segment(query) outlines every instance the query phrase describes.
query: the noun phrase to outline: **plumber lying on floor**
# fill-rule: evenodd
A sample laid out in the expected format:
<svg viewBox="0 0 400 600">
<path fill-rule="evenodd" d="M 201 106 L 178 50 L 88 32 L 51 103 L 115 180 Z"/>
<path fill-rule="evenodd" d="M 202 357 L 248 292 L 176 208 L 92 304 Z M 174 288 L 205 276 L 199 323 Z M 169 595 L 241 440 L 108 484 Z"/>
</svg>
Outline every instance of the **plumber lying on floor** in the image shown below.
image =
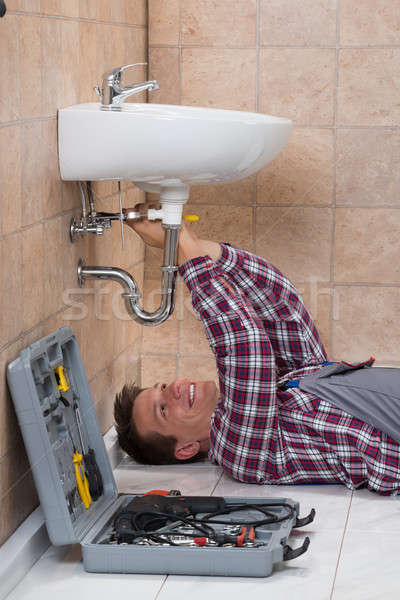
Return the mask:
<svg viewBox="0 0 400 600">
<path fill-rule="evenodd" d="M 114 413 L 120 447 L 137 461 L 149 464 L 187 463 L 208 456 L 211 462 L 219 465 L 234 478 L 242 482 L 262 484 L 291 484 L 340 482 L 352 489 L 364 487 L 382 494 L 395 494 L 400 488 L 400 443 L 400 392 L 400 369 L 371 368 L 374 358 L 359 364 L 329 363 L 318 332 L 298 293 L 286 276 L 264 259 L 225 243 L 200 240 L 188 226 L 182 226 L 179 242 L 179 272 L 191 293 L 193 308 L 203 323 L 207 337 L 216 359 L 219 379 L 219 390 L 213 381 L 197 381 L 190 377 L 155 383 L 151 388 L 142 389 L 129 382 L 115 398 Z M 130 222 L 131 227 L 151 246 L 163 247 L 164 233 L 160 222 Z"/>
</svg>

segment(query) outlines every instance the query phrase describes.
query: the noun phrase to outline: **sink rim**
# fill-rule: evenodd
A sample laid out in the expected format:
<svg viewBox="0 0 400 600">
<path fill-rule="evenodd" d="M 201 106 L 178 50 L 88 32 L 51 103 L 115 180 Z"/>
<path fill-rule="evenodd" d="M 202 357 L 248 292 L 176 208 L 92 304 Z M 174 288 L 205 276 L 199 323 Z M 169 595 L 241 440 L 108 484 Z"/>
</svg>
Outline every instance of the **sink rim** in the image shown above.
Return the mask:
<svg viewBox="0 0 400 600">
<path fill-rule="evenodd" d="M 285 117 L 279 117 L 264 113 L 197 106 L 147 103 L 123 103 L 120 110 L 102 110 L 100 103 L 90 102 L 92 103 L 82 103 L 59 109 L 58 112 L 65 111 L 71 112 L 75 111 L 100 112 L 105 115 L 114 115 L 114 118 L 121 118 L 121 115 L 138 115 L 152 117 L 188 118 L 198 120 L 205 118 L 218 121 L 223 120 L 230 121 L 228 120 L 247 122 L 252 121 L 257 122 L 283 124 L 293 124 L 292 120 Z"/>
</svg>

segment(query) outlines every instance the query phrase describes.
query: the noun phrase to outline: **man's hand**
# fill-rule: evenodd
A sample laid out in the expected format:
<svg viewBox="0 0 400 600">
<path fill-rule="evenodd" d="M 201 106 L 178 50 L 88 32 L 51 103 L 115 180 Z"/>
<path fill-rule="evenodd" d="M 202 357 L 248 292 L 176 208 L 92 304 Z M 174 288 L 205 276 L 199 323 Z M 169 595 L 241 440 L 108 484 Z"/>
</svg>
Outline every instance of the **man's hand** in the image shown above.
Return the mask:
<svg viewBox="0 0 400 600">
<path fill-rule="evenodd" d="M 163 248 L 164 244 L 165 231 L 160 220 L 150 221 L 145 217 L 138 220 L 127 220 L 126 224 L 134 230 L 143 240 L 147 244 L 152 247 Z M 123 212 L 135 211 L 140 212 L 144 212 L 150 208 L 160 209 L 160 205 L 150 204 L 138 204 L 132 209 L 123 209 Z"/>
<path fill-rule="evenodd" d="M 218 260 L 221 254 L 221 248 L 219 244 L 212 241 L 199 239 L 192 229 L 187 225 L 185 221 L 182 222 L 179 238 L 179 256 L 178 260 L 180 265 L 191 258 L 200 256 L 209 255 L 214 261 Z M 147 244 L 153 247 L 160 248 L 164 248 L 165 231 L 160 220 L 150 221 L 145 217 L 139 220 L 127 220 L 126 224 L 132 228 L 143 240 Z M 152 204 L 143 204 L 138 204 L 132 209 L 124 209 L 124 212 L 134 211 L 143 212 L 150 208 L 160 209 L 160 205 Z"/>
</svg>

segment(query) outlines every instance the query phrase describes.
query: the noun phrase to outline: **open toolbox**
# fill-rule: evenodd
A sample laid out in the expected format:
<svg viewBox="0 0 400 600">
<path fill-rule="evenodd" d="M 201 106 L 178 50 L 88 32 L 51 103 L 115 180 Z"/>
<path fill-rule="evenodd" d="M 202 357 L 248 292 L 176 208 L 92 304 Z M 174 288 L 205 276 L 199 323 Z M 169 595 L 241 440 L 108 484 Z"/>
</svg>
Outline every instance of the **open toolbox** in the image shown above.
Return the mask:
<svg viewBox="0 0 400 600">
<path fill-rule="evenodd" d="M 182 496 L 179 491 L 155 492 L 148 494 L 119 494 L 104 444 L 77 342 L 70 327 L 64 327 L 20 351 L 20 356 L 8 365 L 7 378 L 35 480 L 50 539 L 56 545 L 80 543 L 85 571 L 105 573 L 141 573 L 264 577 L 270 575 L 275 563 L 295 558 L 308 550 L 309 538 L 298 548 L 292 549 L 287 543 L 291 530 L 312 522 L 315 511 L 299 519 L 299 504 L 288 498 L 198 497 Z"/>
</svg>

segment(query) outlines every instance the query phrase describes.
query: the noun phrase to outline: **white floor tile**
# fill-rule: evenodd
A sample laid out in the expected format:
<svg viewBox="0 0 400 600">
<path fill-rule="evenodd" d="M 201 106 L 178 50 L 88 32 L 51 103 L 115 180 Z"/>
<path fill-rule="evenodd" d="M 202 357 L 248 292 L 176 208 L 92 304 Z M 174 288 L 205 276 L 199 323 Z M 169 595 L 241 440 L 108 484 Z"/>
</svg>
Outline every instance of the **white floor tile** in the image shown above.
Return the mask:
<svg viewBox="0 0 400 600">
<path fill-rule="evenodd" d="M 333 583 L 336 565 L 338 558 L 342 536 L 342 530 L 329 530 L 310 535 L 311 542 L 308 550 L 305 554 L 294 560 L 278 564 L 271 575 L 265 578 L 205 577 L 169 576 L 156 600 L 203 600 L 207 598 L 211 600 L 226 598 L 230 600 L 242 600 L 246 598 L 253 600 L 275 598 L 281 600 L 329 600 Z M 305 536 L 300 530 L 290 536 L 289 543 L 292 547 L 300 546 Z"/>
<path fill-rule="evenodd" d="M 346 532 L 333 594 L 332 600 L 371 600 L 396 599 L 400 597 L 400 549 L 398 533 L 376 533 L 365 531 L 351 531 Z"/>
<path fill-rule="evenodd" d="M 376 494 L 367 490 L 360 490 L 354 492 L 348 521 L 347 530 L 352 531 L 391 532 L 400 532 L 400 497 L 387 497 Z"/>
<path fill-rule="evenodd" d="M 85 599 L 108 600 L 119 597 L 140 598 L 140 600 L 154 600 L 166 576 L 158 575 L 99 574 L 85 572 L 81 560 L 80 546 L 75 546 L 58 548 L 51 546 L 26 576 L 11 593 L 6 600 L 60 600 Z"/>
<path fill-rule="evenodd" d="M 200 495 L 210 495 L 221 477 L 222 472 L 219 467 L 216 467 L 210 464 L 206 467 L 199 468 L 189 464 L 190 465 L 136 467 L 126 468 L 122 468 L 118 467 L 114 472 L 118 490 L 124 493 L 141 493 L 156 489 L 166 490 L 179 489 L 183 494 Z"/>
<path fill-rule="evenodd" d="M 306 531 L 321 531 L 327 529 L 343 529 L 345 524 L 351 500 L 352 492 L 342 485 L 293 485 L 289 486 L 271 485 L 242 484 L 225 475 L 221 479 L 213 495 L 261 497 L 286 497 L 298 502 L 300 506 L 300 518 L 308 515 L 311 509 L 315 507 L 316 513 L 314 522 L 306 527 Z"/>
</svg>

